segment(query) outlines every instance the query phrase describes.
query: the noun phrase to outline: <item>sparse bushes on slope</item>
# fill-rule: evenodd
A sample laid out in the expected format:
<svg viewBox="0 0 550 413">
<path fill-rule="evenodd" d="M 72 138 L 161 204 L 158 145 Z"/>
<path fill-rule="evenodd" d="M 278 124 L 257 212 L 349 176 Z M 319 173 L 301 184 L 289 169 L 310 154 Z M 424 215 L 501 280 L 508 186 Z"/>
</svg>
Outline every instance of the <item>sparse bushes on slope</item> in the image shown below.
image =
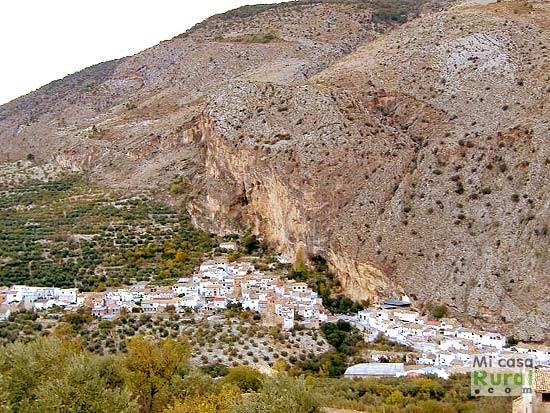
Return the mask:
<svg viewBox="0 0 550 413">
<path fill-rule="evenodd" d="M 272 33 L 261 33 L 247 34 L 239 36 L 233 37 L 228 37 L 218 36 L 213 40 L 221 42 L 232 42 L 249 44 L 256 43 L 260 43 L 264 44 L 269 43 L 280 40 L 277 36 Z"/>
<path fill-rule="evenodd" d="M 82 290 L 103 290 L 107 287 L 118 286 L 133 279 L 140 281 L 154 277 L 162 279 L 175 278 L 191 272 L 212 249 L 215 244 L 214 237 L 193 227 L 188 217 L 154 201 L 147 194 L 139 194 L 129 198 L 104 192 L 91 186 L 76 176 L 66 176 L 50 182 L 32 181 L 11 187 L 0 185 L 4 193 L 0 201 L 0 243 L 2 247 L 0 254 L 0 284 L 26 284 L 42 286 L 77 287 Z"/>
<path fill-rule="evenodd" d="M 370 5 L 373 9 L 373 16 L 375 20 L 386 22 L 404 23 L 410 17 L 416 17 L 420 11 L 423 4 L 426 3 L 426 0 L 373 0 Z"/>
</svg>

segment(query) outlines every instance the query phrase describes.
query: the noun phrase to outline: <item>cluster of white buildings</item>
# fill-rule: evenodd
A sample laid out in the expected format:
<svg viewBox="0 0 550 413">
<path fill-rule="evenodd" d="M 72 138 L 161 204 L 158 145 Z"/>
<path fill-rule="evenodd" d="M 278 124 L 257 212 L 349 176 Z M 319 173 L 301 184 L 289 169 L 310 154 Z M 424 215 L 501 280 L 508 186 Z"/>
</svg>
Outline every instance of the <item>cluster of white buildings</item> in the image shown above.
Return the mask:
<svg viewBox="0 0 550 413">
<path fill-rule="evenodd" d="M 291 330 L 296 321 L 313 327 L 328 319 L 321 300 L 306 284 L 285 279 L 277 275 L 259 271 L 251 264 L 241 262 L 231 263 L 210 261 L 202 264 L 196 273 L 189 277 L 179 279 L 176 284 L 169 286 L 158 286 L 142 283 L 122 288 L 111 289 L 100 293 L 92 292 L 80 293 L 76 288 L 64 289 L 44 287 L 14 286 L 10 288 L 0 289 L 0 302 L 5 311 L 0 314 L 0 318 L 9 316 L 9 311 L 21 308 L 40 310 L 48 309 L 56 306 L 71 311 L 83 306 L 91 307 L 92 315 L 105 319 L 113 319 L 124 313 L 154 313 L 172 311 L 176 312 L 183 311 L 187 308 L 199 311 L 213 311 L 226 309 L 230 304 L 240 304 L 242 308 L 259 313 L 266 322 L 281 325 L 284 329 Z"/>
<path fill-rule="evenodd" d="M 386 336 L 389 340 L 412 348 L 421 355 L 416 362 L 421 365 L 429 365 L 441 368 L 445 368 L 449 371 L 462 371 L 472 368 L 475 356 L 483 355 L 495 358 L 504 358 L 531 357 L 537 365 L 550 365 L 550 348 L 535 345 L 521 344 L 506 349 L 506 338 L 498 333 L 476 330 L 465 328 L 456 321 L 452 319 L 432 320 L 415 311 L 409 310 L 405 304 L 394 308 L 371 308 L 361 311 L 351 320 L 359 327 L 366 331 L 370 340 L 374 340 L 380 333 Z"/>
<path fill-rule="evenodd" d="M 83 304 L 83 298 L 76 288 L 37 287 L 21 285 L 15 285 L 11 287 L 0 287 L 0 320 L 8 318 L 11 313 L 19 309 L 28 309 L 43 310 L 58 307 L 70 310 L 77 308 Z"/>
<path fill-rule="evenodd" d="M 321 299 L 306 284 L 285 279 L 277 275 L 256 270 L 252 264 L 246 263 L 207 262 L 201 265 L 197 273 L 189 278 L 180 279 L 178 283 L 172 286 L 173 293 L 181 300 L 181 306 L 197 309 L 217 310 L 226 308 L 230 304 L 240 303 L 244 309 L 260 313 L 265 319 L 282 324 L 284 329 L 293 329 L 295 320 L 308 324 L 317 324 L 326 320 L 327 316 L 323 308 Z"/>
<path fill-rule="evenodd" d="M 328 316 L 322 305 L 322 299 L 304 283 L 292 281 L 275 274 L 259 271 L 251 264 L 246 262 L 229 263 L 220 261 L 204 262 L 192 276 L 180 279 L 172 286 L 158 286 L 142 283 L 103 292 L 80 292 L 75 288 L 35 287 L 20 285 L 9 287 L 0 287 L 0 320 L 9 317 L 10 313 L 21 308 L 39 310 L 55 308 L 72 311 L 84 306 L 91 308 L 93 316 L 105 319 L 113 319 L 124 313 L 143 313 L 178 312 L 187 309 L 209 312 L 226 309 L 230 305 L 240 304 L 242 308 L 259 313 L 266 324 L 279 324 L 286 330 L 291 330 L 297 322 L 314 328 L 327 320 Z M 499 358 L 524 356 L 532 358 L 538 365 L 550 365 L 550 351 L 548 347 L 524 344 L 506 348 L 506 339 L 502 334 L 465 328 L 453 319 L 432 320 L 409 308 L 410 301 L 389 300 L 380 308 L 371 308 L 361 311 L 354 317 L 343 317 L 365 331 L 368 339 L 373 340 L 381 333 L 390 340 L 412 348 L 419 354 L 418 364 L 458 371 L 472 367 L 475 356 L 483 355 Z"/>
</svg>

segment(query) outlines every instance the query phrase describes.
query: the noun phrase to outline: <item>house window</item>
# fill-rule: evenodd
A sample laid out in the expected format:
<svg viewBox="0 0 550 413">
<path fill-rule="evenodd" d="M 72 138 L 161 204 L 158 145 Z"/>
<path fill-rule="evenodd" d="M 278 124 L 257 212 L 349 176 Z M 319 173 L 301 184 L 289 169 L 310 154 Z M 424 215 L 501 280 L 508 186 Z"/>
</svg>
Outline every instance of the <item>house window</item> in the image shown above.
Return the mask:
<svg viewBox="0 0 550 413">
<path fill-rule="evenodd" d="M 550 403 L 550 393 L 542 393 L 542 402 L 549 403 Z"/>
</svg>

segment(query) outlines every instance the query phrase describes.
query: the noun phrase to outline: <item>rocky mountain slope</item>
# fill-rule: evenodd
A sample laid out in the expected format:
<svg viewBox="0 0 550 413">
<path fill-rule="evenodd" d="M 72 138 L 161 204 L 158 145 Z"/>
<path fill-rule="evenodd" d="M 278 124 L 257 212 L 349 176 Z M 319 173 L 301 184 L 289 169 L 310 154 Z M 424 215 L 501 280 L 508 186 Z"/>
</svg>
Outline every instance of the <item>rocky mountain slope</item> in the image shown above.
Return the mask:
<svg viewBox="0 0 550 413">
<path fill-rule="evenodd" d="M 27 158 L 84 171 L 105 185 L 158 188 L 161 195 L 168 186 L 180 196 L 196 224 L 224 234 L 250 228 L 290 256 L 300 252 L 325 257 L 353 298 L 384 297 L 405 291 L 422 302 L 442 302 L 470 321 L 533 340 L 549 339 L 549 227 L 550 109 L 550 6 L 543 1 L 456 5 L 435 13 L 439 3 L 429 3 L 391 15 L 392 8 L 382 8 L 381 2 L 304 2 L 242 9 L 207 20 L 185 34 L 129 58 L 92 67 L 0 107 L 0 159 L 6 161 Z M 397 27 L 390 19 L 420 10 L 423 15 Z"/>
</svg>

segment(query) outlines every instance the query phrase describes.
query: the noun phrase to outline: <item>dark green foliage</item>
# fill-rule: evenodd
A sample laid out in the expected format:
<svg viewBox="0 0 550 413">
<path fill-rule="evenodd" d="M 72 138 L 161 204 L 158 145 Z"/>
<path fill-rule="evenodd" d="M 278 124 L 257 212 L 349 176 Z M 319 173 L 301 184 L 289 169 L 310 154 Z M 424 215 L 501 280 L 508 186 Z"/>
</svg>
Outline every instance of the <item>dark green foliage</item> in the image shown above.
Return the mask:
<svg viewBox="0 0 550 413">
<path fill-rule="evenodd" d="M 373 10 L 373 18 L 378 21 L 387 22 L 402 23 L 406 21 L 411 17 L 415 17 L 419 14 L 421 7 L 427 0 L 373 0 L 369 5 Z"/>
<path fill-rule="evenodd" d="M 336 351 L 330 351 L 323 354 L 318 358 L 306 358 L 297 361 L 291 371 L 292 375 L 299 375 L 305 373 L 327 377 L 339 377 L 343 375 L 347 367 L 354 362 L 353 358 L 365 344 L 360 331 L 347 322 L 340 319 L 337 323 L 325 323 L 322 327 L 322 331 L 328 343 L 334 347 Z"/>
<path fill-rule="evenodd" d="M 264 44 L 269 43 L 281 40 L 277 36 L 272 33 L 261 33 L 249 34 L 233 37 L 226 38 L 222 36 L 218 36 L 213 40 L 221 42 L 230 42 L 250 44 L 253 43 L 260 43 Z"/>
<path fill-rule="evenodd" d="M 327 352 L 320 357 L 320 366 L 323 376 L 330 377 L 342 377 L 350 363 L 348 361 L 347 357 L 343 354 L 335 352 Z"/>
<path fill-rule="evenodd" d="M 259 313 L 251 311 L 247 309 L 243 309 L 242 303 L 238 302 L 239 303 L 229 303 L 226 307 L 224 314 L 227 319 L 237 317 L 242 320 L 248 320 L 252 319 L 257 321 L 262 319 Z"/>
<path fill-rule="evenodd" d="M 509 347 L 517 345 L 519 342 L 517 338 L 513 336 L 508 336 L 506 340 L 506 346 Z"/>
<path fill-rule="evenodd" d="M 389 338 L 382 333 L 379 333 L 373 342 L 369 343 L 367 347 L 370 349 L 383 351 L 404 352 L 414 352 L 413 348 L 403 345 L 394 341 L 389 340 Z"/>
<path fill-rule="evenodd" d="M 432 305 L 428 305 L 428 309 L 430 313 L 434 318 L 439 319 L 443 318 L 447 316 L 448 310 L 447 306 L 443 302 L 443 304 Z"/>
<path fill-rule="evenodd" d="M 315 271 L 310 271 L 305 269 L 299 270 L 291 270 L 288 277 L 297 281 L 306 282 L 311 289 L 319 294 L 322 299 L 324 307 L 333 313 L 338 314 L 354 314 L 364 309 L 363 305 L 337 293 L 340 289 L 340 285 L 332 273 L 326 271 L 326 261 L 318 259 L 315 262 L 317 267 Z"/>
<path fill-rule="evenodd" d="M 349 323 L 340 319 L 337 323 L 325 323 L 322 327 L 322 332 L 329 343 L 340 353 L 347 356 L 353 355 L 357 352 L 357 348 L 360 343 L 363 343 L 363 339 L 361 333 Z"/>
<path fill-rule="evenodd" d="M 262 246 L 255 235 L 248 235 L 243 238 L 242 243 L 244 250 L 249 254 L 256 252 L 262 248 Z"/>
<path fill-rule="evenodd" d="M 228 372 L 228 368 L 226 365 L 222 364 L 210 364 L 212 365 L 205 366 L 201 369 L 212 378 L 222 377 L 226 376 Z"/>
</svg>

